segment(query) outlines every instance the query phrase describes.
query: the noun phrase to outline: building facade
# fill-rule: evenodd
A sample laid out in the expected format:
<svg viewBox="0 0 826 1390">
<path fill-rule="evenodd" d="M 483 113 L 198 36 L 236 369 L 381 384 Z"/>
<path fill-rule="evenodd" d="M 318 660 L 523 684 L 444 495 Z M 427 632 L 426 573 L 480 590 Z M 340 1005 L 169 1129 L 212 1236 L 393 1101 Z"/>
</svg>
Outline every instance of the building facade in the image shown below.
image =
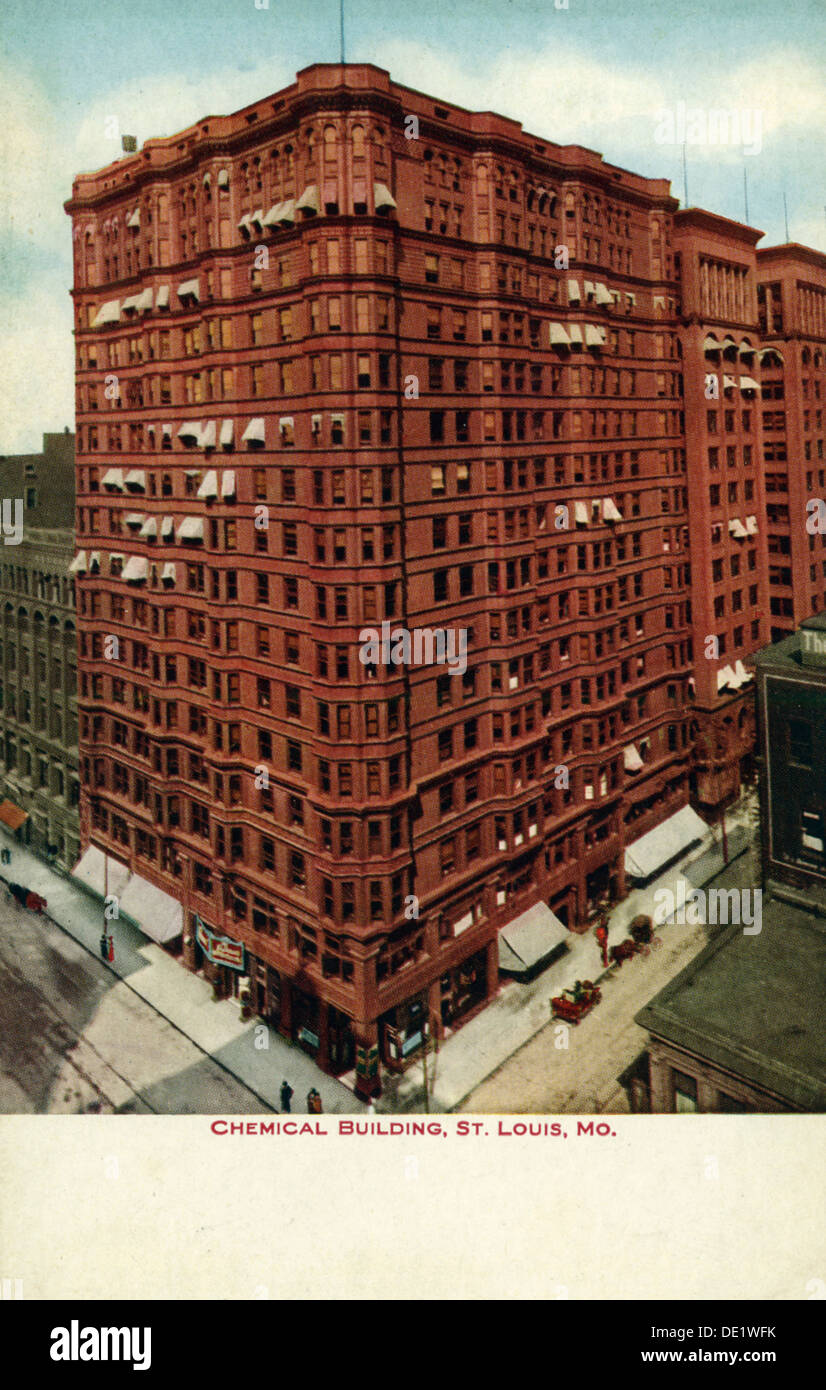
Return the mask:
<svg viewBox="0 0 826 1390">
<path fill-rule="evenodd" d="M 67 430 L 62 434 L 44 434 L 42 453 L 0 458 L 0 483 L 4 509 L 2 522 L 3 550 L 0 554 L 0 605 L 2 609 L 2 685 L 0 689 L 0 727 L 3 743 L 3 796 L 28 816 L 17 833 L 27 844 L 68 871 L 77 862 L 80 846 L 77 706 L 77 646 L 74 583 L 68 572 L 74 553 L 74 521 L 75 437 Z M 18 541 L 14 528 L 16 504 L 21 522 Z"/>
</svg>

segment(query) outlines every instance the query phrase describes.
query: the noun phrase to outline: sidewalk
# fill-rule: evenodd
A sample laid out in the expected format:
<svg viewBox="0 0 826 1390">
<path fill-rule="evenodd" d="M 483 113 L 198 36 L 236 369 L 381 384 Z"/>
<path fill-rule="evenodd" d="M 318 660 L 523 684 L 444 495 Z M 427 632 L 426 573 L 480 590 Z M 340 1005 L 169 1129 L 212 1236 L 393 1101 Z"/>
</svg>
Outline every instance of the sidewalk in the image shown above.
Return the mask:
<svg viewBox="0 0 826 1390">
<path fill-rule="evenodd" d="M 450 1112 L 550 1021 L 549 999 L 574 985 L 577 978 L 597 981 L 606 973 L 593 931 L 581 936 L 570 934 L 567 953 L 529 983 L 509 982 L 486 1008 L 441 1044 L 438 1054 L 431 1053 L 428 1059 L 431 1112 Z M 608 920 L 608 943 L 613 946 L 627 936 L 630 921 L 641 912 L 653 916 L 655 890 L 666 886 L 674 891 L 676 880 L 683 874 L 693 887 L 701 887 L 725 868 L 719 830 L 714 826 L 702 842 L 644 887 L 632 890 L 626 899 L 615 907 Z M 420 1062 L 400 1076 L 386 1076 L 384 1094 L 377 1105 L 377 1111 L 420 1111 L 424 1109 L 424 1073 Z M 748 802 L 745 796 L 727 815 L 729 863 L 744 852 L 751 841 Z"/>
<path fill-rule="evenodd" d="M 320 1070 L 310 1057 L 259 1020 L 241 1021 L 239 1004 L 233 1000 L 214 1001 L 211 985 L 148 939 L 124 917 L 111 924 L 115 947 L 115 961 L 101 962 L 214 1061 L 243 1083 L 274 1111 L 280 1111 L 280 1086 L 285 1077 L 294 1090 L 292 1113 L 306 1113 L 306 1095 L 312 1086 L 320 1092 L 324 1113 L 361 1113 L 366 1108 L 347 1087 Z M 64 873 L 56 872 L 0 827 L 0 846 L 11 849 L 11 864 L 0 866 L 3 878 L 23 884 L 47 899 L 46 915 L 100 960 L 99 946 L 102 924 L 102 903 Z M 260 1047 L 261 1037 L 267 1037 L 267 1047 Z"/>
</svg>

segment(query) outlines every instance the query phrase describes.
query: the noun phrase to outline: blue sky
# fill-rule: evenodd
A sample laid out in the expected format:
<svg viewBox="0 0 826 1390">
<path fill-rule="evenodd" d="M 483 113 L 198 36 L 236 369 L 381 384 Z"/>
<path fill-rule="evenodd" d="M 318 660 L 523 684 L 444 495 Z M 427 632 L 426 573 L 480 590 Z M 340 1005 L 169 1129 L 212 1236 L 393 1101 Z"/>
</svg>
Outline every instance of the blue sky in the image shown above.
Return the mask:
<svg viewBox="0 0 826 1390">
<path fill-rule="evenodd" d="M 682 149 L 656 140 L 660 114 L 684 102 L 687 112 L 721 109 L 759 119 L 759 152 L 744 157 L 740 148 L 691 142 L 687 148 L 689 201 L 743 219 L 743 168 L 748 170 L 750 223 L 766 232 L 765 244 L 784 240 L 783 191 L 787 192 L 791 238 L 826 250 L 826 184 L 823 153 L 826 122 L 826 5 L 820 0 L 569 0 L 565 10 L 550 0 L 347 0 L 347 58 L 387 67 L 397 80 L 469 107 L 500 110 L 540 136 L 594 147 L 613 162 L 651 176 L 668 177 L 682 199 Z M 290 82 L 298 69 L 315 61 L 338 61 L 338 0 L 270 1 L 238 0 L 3 0 L 0 25 L 0 306 L 3 317 L 0 453 L 38 447 L 41 431 L 73 423 L 70 224 L 62 210 L 74 173 L 103 165 L 119 153 L 119 143 L 107 135 L 107 118 L 116 115 L 120 129 L 143 138 L 175 131 L 207 114 L 231 111 Z"/>
</svg>

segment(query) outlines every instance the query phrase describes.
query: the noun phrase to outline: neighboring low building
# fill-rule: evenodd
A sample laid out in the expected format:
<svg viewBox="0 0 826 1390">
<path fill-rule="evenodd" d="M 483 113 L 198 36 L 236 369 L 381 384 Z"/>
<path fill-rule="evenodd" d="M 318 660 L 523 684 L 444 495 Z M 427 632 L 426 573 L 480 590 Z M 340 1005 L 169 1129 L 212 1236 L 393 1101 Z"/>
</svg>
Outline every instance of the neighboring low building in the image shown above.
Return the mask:
<svg viewBox="0 0 826 1390">
<path fill-rule="evenodd" d="M 0 458 L 0 495 L 4 504 L 0 561 L 0 608 L 2 612 L 2 650 L 0 657 L 0 785 L 6 805 L 0 807 L 0 817 L 27 844 L 69 870 L 79 856 L 79 794 L 76 697 L 77 665 L 74 582 L 67 573 L 74 550 L 74 435 L 67 430 L 62 434 L 44 434 L 43 453 Z M 23 531 L 15 530 L 18 518 Z"/>
</svg>

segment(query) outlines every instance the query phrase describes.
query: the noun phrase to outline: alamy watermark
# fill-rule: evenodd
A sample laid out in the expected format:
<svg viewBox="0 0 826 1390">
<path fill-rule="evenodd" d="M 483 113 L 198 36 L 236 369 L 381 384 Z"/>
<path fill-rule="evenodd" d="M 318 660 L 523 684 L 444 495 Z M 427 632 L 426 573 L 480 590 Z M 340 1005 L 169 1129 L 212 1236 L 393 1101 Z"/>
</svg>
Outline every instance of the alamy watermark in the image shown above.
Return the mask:
<svg viewBox="0 0 826 1390">
<path fill-rule="evenodd" d="M 380 628 L 363 628 L 359 634 L 359 658 L 363 665 L 446 665 L 452 675 L 463 675 L 467 668 L 467 629 L 416 628 L 411 630 L 383 621 Z"/>
<path fill-rule="evenodd" d="M 743 155 L 756 156 L 762 151 L 762 112 L 759 108 L 727 109 L 688 107 L 684 101 L 678 101 L 674 108 L 662 108 L 657 112 L 654 139 L 657 144 L 712 146 L 728 145 L 742 147 Z"/>
<path fill-rule="evenodd" d="M 654 894 L 656 904 L 653 916 L 655 924 L 694 925 L 742 924 L 744 935 L 758 935 L 762 929 L 762 889 L 712 889 L 690 888 L 685 880 L 679 880 L 676 893 L 668 888 L 657 889 Z"/>
</svg>

